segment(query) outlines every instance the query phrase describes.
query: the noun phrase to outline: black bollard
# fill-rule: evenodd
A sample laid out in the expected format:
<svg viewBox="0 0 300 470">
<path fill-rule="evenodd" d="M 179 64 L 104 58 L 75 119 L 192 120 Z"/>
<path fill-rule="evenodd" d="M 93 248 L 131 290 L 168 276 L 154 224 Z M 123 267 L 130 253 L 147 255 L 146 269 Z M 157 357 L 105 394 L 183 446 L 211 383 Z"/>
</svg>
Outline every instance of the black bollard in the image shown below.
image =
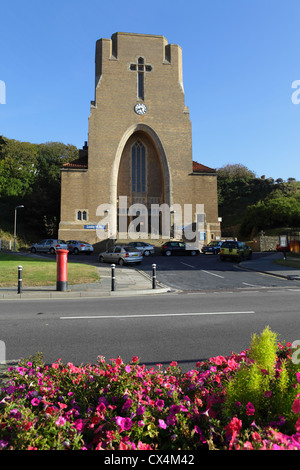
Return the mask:
<svg viewBox="0 0 300 470">
<path fill-rule="evenodd" d="M 22 266 L 18 266 L 18 294 L 21 294 L 22 292 Z"/>
<path fill-rule="evenodd" d="M 115 291 L 115 264 L 112 264 L 111 267 L 112 268 L 111 275 L 111 291 Z"/>
<path fill-rule="evenodd" d="M 155 289 L 156 287 L 156 264 L 152 264 L 152 288 Z"/>
</svg>

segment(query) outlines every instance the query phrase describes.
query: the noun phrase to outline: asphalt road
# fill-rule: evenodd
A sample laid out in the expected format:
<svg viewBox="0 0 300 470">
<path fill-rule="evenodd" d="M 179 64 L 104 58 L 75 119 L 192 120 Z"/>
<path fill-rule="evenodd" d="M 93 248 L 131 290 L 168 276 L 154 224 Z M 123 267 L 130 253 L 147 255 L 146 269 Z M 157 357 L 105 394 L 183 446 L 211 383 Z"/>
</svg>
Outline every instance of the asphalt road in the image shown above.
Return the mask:
<svg viewBox="0 0 300 470">
<path fill-rule="evenodd" d="M 288 281 L 254 272 L 248 271 L 240 267 L 239 263 L 231 261 L 222 262 L 217 255 L 209 255 L 168 257 L 156 255 L 144 259 L 140 269 L 151 275 L 153 262 L 157 265 L 157 280 L 173 288 L 189 292 L 219 290 L 246 289 L 250 287 L 259 288 L 269 287 L 294 286 L 293 281 Z M 253 253 L 253 259 L 266 255 L 262 253 Z"/>
<path fill-rule="evenodd" d="M 107 360 L 120 356 L 126 362 L 136 355 L 149 367 L 158 363 L 166 365 L 175 359 L 185 371 L 194 368 L 197 361 L 216 355 L 227 355 L 232 351 L 239 352 L 248 347 L 253 333 L 260 333 L 267 325 L 279 334 L 279 339 L 290 342 L 300 339 L 299 324 L 299 311 L 300 289 L 286 281 L 279 287 L 246 287 L 232 291 L 215 290 L 207 292 L 173 293 L 125 298 L 105 298 L 99 299 L 0 301 L 0 339 L 6 344 L 6 360 L 29 356 L 38 352 L 42 352 L 47 363 L 60 358 L 65 362 L 69 361 L 77 364 L 96 363 L 98 355 L 103 355 Z"/>
</svg>

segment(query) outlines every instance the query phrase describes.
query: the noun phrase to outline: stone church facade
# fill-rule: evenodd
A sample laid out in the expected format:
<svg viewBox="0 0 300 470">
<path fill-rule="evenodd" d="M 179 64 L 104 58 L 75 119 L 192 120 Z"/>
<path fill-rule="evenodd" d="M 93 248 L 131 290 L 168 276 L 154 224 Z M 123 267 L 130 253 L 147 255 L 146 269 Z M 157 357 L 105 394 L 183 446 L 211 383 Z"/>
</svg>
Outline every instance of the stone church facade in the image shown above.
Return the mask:
<svg viewBox="0 0 300 470">
<path fill-rule="evenodd" d="M 200 244 L 220 237 L 220 224 L 218 220 L 217 187 L 216 171 L 202 164 L 193 161 L 191 124 L 189 110 L 185 103 L 182 70 L 182 49 L 177 45 L 168 43 L 164 36 L 124 33 L 116 33 L 109 39 L 99 39 L 96 44 L 95 71 L 95 99 L 91 102 L 88 141 L 80 152 L 78 161 L 64 165 L 61 172 L 61 219 L 59 229 L 59 238 L 84 240 L 94 244 L 107 238 L 126 239 L 126 231 L 134 217 L 128 208 L 136 204 L 145 208 L 146 214 L 141 218 L 137 236 L 151 239 L 151 217 L 154 208 L 165 206 L 170 207 L 170 238 L 184 229 L 184 221 L 178 223 L 174 232 L 175 208 L 191 208 L 193 227 L 197 233 L 197 207 L 204 207 L 201 218 L 201 235 L 198 239 Z M 113 233 L 109 230 L 112 219 L 104 218 L 110 208 L 115 222 L 115 229 Z M 156 238 L 162 236 L 161 227 Z M 101 209 L 107 204 L 107 211 Z M 143 231 L 143 225 L 148 229 Z M 124 210 L 124 201 L 127 205 Z"/>
</svg>

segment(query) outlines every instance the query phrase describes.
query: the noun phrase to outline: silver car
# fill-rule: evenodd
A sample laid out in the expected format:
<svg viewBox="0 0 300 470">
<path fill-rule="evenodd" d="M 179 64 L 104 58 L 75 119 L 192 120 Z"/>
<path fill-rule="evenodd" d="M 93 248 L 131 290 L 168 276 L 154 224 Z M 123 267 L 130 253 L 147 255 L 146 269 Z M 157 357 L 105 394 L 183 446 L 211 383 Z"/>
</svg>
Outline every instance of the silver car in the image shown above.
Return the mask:
<svg viewBox="0 0 300 470">
<path fill-rule="evenodd" d="M 44 252 L 54 254 L 56 250 L 60 249 L 64 249 L 68 250 L 68 246 L 65 241 L 56 239 L 45 239 L 41 241 L 32 245 L 31 245 L 30 249 L 31 253 L 42 252 Z"/>
<path fill-rule="evenodd" d="M 99 258 L 99 262 L 105 262 L 113 264 L 120 264 L 118 265 L 137 263 L 135 264 L 140 264 L 143 259 L 142 253 L 131 246 L 114 246 L 109 248 L 106 252 L 100 253 Z"/>
<path fill-rule="evenodd" d="M 70 240 L 66 241 L 66 243 L 70 252 L 71 253 L 77 254 L 81 253 L 85 253 L 89 254 L 93 252 L 94 250 L 93 246 L 87 242 L 75 240 Z"/>
<path fill-rule="evenodd" d="M 136 248 L 137 250 L 142 252 L 144 256 L 149 256 L 150 254 L 154 254 L 155 248 L 154 246 L 145 242 L 142 242 L 139 241 L 135 242 L 130 242 L 128 245 Z"/>
</svg>

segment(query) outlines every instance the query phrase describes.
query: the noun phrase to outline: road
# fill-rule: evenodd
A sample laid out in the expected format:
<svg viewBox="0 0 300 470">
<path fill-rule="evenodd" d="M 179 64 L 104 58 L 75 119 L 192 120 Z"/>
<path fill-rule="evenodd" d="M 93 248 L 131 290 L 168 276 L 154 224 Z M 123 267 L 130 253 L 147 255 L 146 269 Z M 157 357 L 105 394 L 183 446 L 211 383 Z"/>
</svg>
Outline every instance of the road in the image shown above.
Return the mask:
<svg viewBox="0 0 300 470">
<path fill-rule="evenodd" d="M 106 360 L 120 356 L 126 362 L 136 355 L 140 358 L 140 362 L 150 366 L 159 363 L 168 364 L 173 360 L 177 361 L 184 371 L 195 367 L 196 361 L 216 355 L 227 355 L 232 351 L 239 352 L 248 347 L 253 333 L 259 333 L 268 325 L 280 335 L 280 339 L 291 342 L 300 338 L 299 326 L 299 312 L 300 290 L 294 282 L 282 281 L 280 286 L 266 286 L 237 288 L 231 291 L 219 290 L 177 293 L 125 298 L 105 298 L 97 299 L 0 301 L 0 339 L 6 343 L 6 360 L 26 357 L 39 351 L 43 353 L 46 362 L 51 362 L 59 358 L 77 364 L 90 362 L 95 363 L 99 354 L 105 356 Z M 260 275 L 256 280 L 263 279 L 268 277 Z M 241 270 L 241 283 L 245 279 Z"/>
<path fill-rule="evenodd" d="M 151 276 L 152 263 L 157 264 L 157 279 L 161 282 L 173 288 L 191 292 L 218 290 L 246 289 L 250 287 L 258 288 L 273 287 L 286 287 L 287 285 L 294 286 L 293 281 L 288 281 L 271 276 L 263 275 L 259 273 L 246 270 L 240 267 L 238 263 L 230 261 L 222 262 L 217 255 L 203 255 L 195 257 L 187 256 L 168 257 L 158 256 L 145 258 L 140 268 Z M 253 253 L 253 259 L 257 259 L 266 255 L 262 253 Z"/>
</svg>

